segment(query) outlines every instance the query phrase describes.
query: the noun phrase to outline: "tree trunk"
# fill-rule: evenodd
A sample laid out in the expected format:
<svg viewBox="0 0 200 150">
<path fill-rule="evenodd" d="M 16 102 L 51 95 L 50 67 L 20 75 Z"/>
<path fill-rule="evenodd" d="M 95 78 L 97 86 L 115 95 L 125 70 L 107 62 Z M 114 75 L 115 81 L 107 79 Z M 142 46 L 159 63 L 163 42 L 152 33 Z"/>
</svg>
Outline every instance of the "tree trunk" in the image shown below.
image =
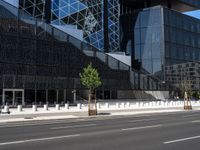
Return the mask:
<svg viewBox="0 0 200 150">
<path fill-rule="evenodd" d="M 93 115 L 97 115 L 97 110 L 96 101 L 96 94 L 94 98 L 95 98 L 95 101 L 93 105 L 92 102 L 92 89 L 89 90 L 88 104 L 88 114 L 89 116 Z"/>
<path fill-rule="evenodd" d="M 90 110 L 91 104 L 91 89 L 89 89 L 88 102 L 88 115 L 90 115 L 90 112 L 91 108 Z"/>
</svg>

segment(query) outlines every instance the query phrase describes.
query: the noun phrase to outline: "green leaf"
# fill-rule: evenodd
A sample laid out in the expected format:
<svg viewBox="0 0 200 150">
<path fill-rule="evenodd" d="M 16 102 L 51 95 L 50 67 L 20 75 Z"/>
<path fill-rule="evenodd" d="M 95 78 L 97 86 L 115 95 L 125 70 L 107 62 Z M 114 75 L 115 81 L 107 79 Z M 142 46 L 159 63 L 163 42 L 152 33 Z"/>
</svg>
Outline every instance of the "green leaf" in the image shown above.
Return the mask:
<svg viewBox="0 0 200 150">
<path fill-rule="evenodd" d="M 102 85 L 101 78 L 100 80 L 99 74 L 97 70 L 98 69 L 93 68 L 92 65 L 93 64 L 89 64 L 87 67 L 83 68 L 83 69 L 82 73 L 79 74 L 80 78 L 80 80 L 83 86 L 87 87 L 88 89 L 93 90 L 97 88 Z"/>
</svg>

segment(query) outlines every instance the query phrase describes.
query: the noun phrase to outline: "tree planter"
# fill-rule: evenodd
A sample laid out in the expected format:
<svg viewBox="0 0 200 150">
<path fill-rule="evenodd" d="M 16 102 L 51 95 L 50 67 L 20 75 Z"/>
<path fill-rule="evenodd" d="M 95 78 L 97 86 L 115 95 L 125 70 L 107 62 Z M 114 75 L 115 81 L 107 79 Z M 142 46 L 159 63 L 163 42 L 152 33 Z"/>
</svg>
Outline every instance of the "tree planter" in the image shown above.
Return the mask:
<svg viewBox="0 0 200 150">
<path fill-rule="evenodd" d="M 88 114 L 90 116 L 98 115 L 97 114 L 97 110 L 95 109 L 93 110 L 89 109 Z"/>
</svg>

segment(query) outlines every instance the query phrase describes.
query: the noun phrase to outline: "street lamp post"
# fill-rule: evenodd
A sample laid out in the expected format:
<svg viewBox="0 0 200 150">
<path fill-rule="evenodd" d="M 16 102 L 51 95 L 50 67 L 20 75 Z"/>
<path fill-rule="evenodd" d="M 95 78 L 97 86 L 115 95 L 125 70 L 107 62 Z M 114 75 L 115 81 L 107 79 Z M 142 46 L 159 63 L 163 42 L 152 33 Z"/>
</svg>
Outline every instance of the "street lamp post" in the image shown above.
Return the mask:
<svg viewBox="0 0 200 150">
<path fill-rule="evenodd" d="M 77 100 L 76 96 L 76 92 L 77 92 L 75 88 L 72 92 L 73 94 L 73 102 L 75 105 L 76 102 L 76 98 Z"/>
</svg>

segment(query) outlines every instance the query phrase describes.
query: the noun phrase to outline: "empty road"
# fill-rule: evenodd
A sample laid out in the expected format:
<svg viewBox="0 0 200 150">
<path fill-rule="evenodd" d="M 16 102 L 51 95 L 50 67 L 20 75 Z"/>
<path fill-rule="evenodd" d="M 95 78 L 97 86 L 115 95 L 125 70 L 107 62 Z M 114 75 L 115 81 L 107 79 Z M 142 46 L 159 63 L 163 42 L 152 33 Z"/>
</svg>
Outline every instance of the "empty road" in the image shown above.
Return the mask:
<svg viewBox="0 0 200 150">
<path fill-rule="evenodd" d="M 120 116 L 116 117 L 106 116 L 95 117 L 89 118 L 47 121 L 19 123 L 6 124 L 0 124 L 0 150 L 200 150 L 200 112 L 196 111 L 185 111 L 187 112 L 154 114 L 135 116 Z"/>
</svg>

